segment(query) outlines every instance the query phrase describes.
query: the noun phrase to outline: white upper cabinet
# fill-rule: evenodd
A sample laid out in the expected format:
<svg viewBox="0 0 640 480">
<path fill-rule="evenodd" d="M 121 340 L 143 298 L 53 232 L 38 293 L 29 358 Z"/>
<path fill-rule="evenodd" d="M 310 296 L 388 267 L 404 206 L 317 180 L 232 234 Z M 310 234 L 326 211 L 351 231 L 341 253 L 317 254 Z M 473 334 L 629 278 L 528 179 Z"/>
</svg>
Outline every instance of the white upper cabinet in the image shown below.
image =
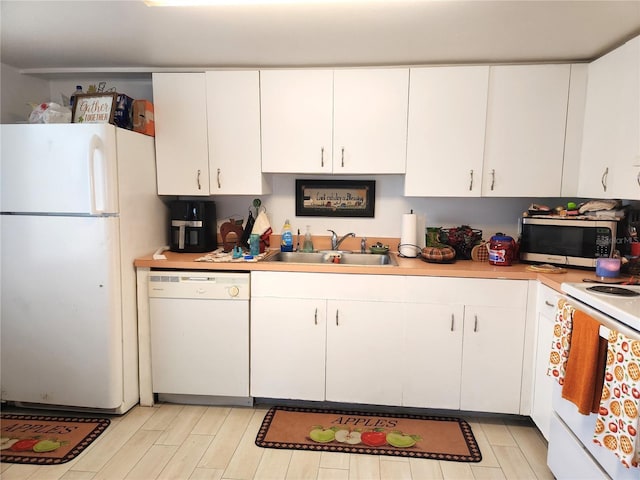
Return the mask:
<svg viewBox="0 0 640 480">
<path fill-rule="evenodd" d="M 410 79 L 405 196 L 454 196 L 459 197 L 480 196 L 483 164 L 489 71 L 489 66 L 464 66 L 460 67 L 436 67 L 414 68 L 410 69 Z"/>
<path fill-rule="evenodd" d="M 404 68 L 389 68 L 387 69 L 353 69 L 335 70 L 334 75 L 334 120 L 333 169 L 334 173 L 364 173 L 397 174 L 405 173 L 409 76 L 409 70 Z"/>
<path fill-rule="evenodd" d="M 206 94 L 205 73 L 153 73 L 152 78 L 154 101 L 155 135 L 158 195 L 209 195 L 209 168 L 207 130 L 207 114 L 205 102 Z"/>
<path fill-rule="evenodd" d="M 206 94 L 208 129 L 209 183 L 211 194 L 257 194 L 270 193 L 270 188 L 261 172 L 260 117 L 259 73 L 256 69 L 243 71 L 206 71 Z"/>
<path fill-rule="evenodd" d="M 303 69 L 305 70 L 261 70 L 260 76 L 261 113 L 262 127 L 262 171 L 278 173 L 290 172 L 297 173 L 332 173 L 333 70 Z"/>
<path fill-rule="evenodd" d="M 583 139 L 578 190 L 579 195 L 585 197 L 607 198 L 640 199 L 640 37 L 637 37 L 617 49 L 589 64 Z"/>
<path fill-rule="evenodd" d="M 561 195 L 562 173 L 570 71 L 570 65 L 521 65 L 515 66 L 494 66 L 490 68 L 489 90 L 482 189 L 482 196 L 509 197 L 552 197 Z"/>
<path fill-rule="evenodd" d="M 406 134 L 408 99 L 408 69 L 400 68 L 385 69 L 305 70 L 261 70 L 262 168 L 262 172 L 301 173 L 337 173 L 354 174 L 405 173 Z"/>
</svg>

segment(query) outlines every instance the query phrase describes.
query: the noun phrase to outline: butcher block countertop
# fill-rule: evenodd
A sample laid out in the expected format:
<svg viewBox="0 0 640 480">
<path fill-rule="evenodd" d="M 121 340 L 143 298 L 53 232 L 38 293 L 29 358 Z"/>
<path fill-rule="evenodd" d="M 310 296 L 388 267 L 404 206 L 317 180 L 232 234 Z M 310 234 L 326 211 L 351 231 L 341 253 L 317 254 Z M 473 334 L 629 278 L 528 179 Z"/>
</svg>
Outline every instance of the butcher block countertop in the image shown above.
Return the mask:
<svg viewBox="0 0 640 480">
<path fill-rule="evenodd" d="M 426 276 L 529 280 L 536 280 L 560 292 L 562 282 L 580 282 L 585 278 L 596 279 L 594 270 L 568 269 L 567 273 L 556 274 L 535 272 L 528 269 L 526 264 L 516 263 L 511 266 L 494 266 L 486 262 L 477 262 L 469 260 L 458 260 L 450 264 L 442 264 L 428 263 L 420 259 L 399 257 L 396 253 L 390 253 L 396 260 L 399 266 L 370 266 L 319 264 L 303 264 L 280 262 L 271 262 L 263 260 L 255 262 L 204 262 L 195 260 L 205 255 L 200 253 L 179 253 L 164 251 L 166 259 L 154 260 L 152 254 L 135 260 L 134 266 L 140 268 L 189 270 L 246 271 L 273 271 L 296 272 L 360 274 Z"/>
</svg>

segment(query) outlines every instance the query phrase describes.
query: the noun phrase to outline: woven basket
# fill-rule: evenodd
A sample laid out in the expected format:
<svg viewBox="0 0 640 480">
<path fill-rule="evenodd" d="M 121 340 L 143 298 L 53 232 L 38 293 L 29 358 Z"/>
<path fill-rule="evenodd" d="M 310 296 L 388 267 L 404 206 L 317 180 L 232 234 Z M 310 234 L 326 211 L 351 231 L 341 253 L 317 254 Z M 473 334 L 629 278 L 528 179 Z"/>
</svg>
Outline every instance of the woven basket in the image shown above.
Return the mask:
<svg viewBox="0 0 640 480">
<path fill-rule="evenodd" d="M 459 226 L 461 227 L 447 228 L 440 229 L 439 237 L 439 241 L 454 248 L 456 252 L 456 258 L 461 259 L 471 259 L 471 251 L 482 239 L 482 230 L 472 228 L 466 225 Z"/>
</svg>

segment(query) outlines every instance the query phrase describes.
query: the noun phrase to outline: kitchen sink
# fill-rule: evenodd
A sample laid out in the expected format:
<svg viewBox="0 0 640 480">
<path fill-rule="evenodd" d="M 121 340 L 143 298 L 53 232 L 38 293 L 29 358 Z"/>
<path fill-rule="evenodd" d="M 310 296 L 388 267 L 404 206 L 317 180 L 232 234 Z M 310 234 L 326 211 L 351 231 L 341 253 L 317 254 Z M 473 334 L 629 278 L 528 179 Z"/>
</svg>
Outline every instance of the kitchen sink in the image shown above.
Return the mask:
<svg viewBox="0 0 640 480">
<path fill-rule="evenodd" d="M 397 262 L 391 255 L 385 254 L 349 253 L 338 251 L 320 251 L 318 252 L 279 252 L 266 258 L 265 261 L 270 262 L 302 263 L 307 264 L 333 264 L 363 266 L 398 266 Z"/>
</svg>

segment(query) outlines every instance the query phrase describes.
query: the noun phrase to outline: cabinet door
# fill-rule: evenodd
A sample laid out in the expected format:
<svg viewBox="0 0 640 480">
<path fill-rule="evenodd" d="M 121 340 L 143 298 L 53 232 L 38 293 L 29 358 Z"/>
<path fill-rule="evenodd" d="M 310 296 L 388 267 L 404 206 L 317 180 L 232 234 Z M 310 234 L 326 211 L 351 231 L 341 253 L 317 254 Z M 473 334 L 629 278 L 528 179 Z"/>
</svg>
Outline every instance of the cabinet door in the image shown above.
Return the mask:
<svg viewBox="0 0 640 480">
<path fill-rule="evenodd" d="M 404 340 L 402 350 L 406 359 L 403 363 L 403 406 L 431 408 L 460 409 L 460 376 L 462 360 L 463 306 L 430 304 L 405 304 L 405 319 Z"/>
<path fill-rule="evenodd" d="M 387 69 L 353 69 L 335 70 L 334 75 L 334 120 L 333 173 L 398 174 L 405 174 L 409 70 L 405 68 L 389 68 Z"/>
<path fill-rule="evenodd" d="M 553 340 L 553 332 L 557 302 L 560 296 L 556 291 L 539 283 L 536 309 L 537 319 L 533 394 L 531 416 L 544 437 L 548 440 L 552 413 L 552 388 L 554 379 L 547 375 L 550 348 Z"/>
<path fill-rule="evenodd" d="M 269 193 L 269 188 L 263 178 L 261 166 L 260 125 L 259 71 L 210 71 L 205 73 L 208 128 L 209 182 L 211 194 L 260 194 Z"/>
<path fill-rule="evenodd" d="M 578 192 L 583 197 L 640 199 L 640 36 L 606 55 L 589 64 L 583 140 Z"/>
<path fill-rule="evenodd" d="M 490 68 L 488 107 L 482 190 L 482 196 L 517 197 L 561 196 L 561 187 L 570 69 L 570 65 L 528 65 L 524 66 L 496 66 Z"/>
<path fill-rule="evenodd" d="M 402 350 L 402 321 L 398 318 L 402 309 L 402 303 L 383 302 L 336 301 L 329 300 L 327 311 L 327 353 L 326 376 L 326 400 L 331 401 L 385 405 L 402 405 L 402 379 L 400 373 L 407 363 L 413 360 L 410 354 Z"/>
<path fill-rule="evenodd" d="M 297 173 L 330 173 L 332 169 L 333 74 L 333 70 L 261 70 L 260 75 L 262 146 L 262 172 Z"/>
<path fill-rule="evenodd" d="M 278 298 L 255 298 L 251 299 L 251 374 L 250 391 L 252 396 L 257 397 L 280 398 L 321 401 L 325 399 L 325 377 L 326 301 L 322 300 Z"/>
<path fill-rule="evenodd" d="M 153 73 L 152 80 L 154 103 L 155 135 L 158 195 L 209 195 L 209 165 L 207 137 L 207 117 L 205 105 L 206 94 L 205 73 Z"/>
<path fill-rule="evenodd" d="M 484 148 L 489 70 L 487 66 L 453 67 L 411 68 L 410 83 L 406 173 L 405 180 L 405 196 L 480 196 Z"/>
<path fill-rule="evenodd" d="M 519 414 L 524 342 L 525 319 L 526 313 L 524 309 L 483 306 L 465 306 L 462 370 L 462 381 L 460 409 L 467 410 L 500 413 Z"/>
</svg>

